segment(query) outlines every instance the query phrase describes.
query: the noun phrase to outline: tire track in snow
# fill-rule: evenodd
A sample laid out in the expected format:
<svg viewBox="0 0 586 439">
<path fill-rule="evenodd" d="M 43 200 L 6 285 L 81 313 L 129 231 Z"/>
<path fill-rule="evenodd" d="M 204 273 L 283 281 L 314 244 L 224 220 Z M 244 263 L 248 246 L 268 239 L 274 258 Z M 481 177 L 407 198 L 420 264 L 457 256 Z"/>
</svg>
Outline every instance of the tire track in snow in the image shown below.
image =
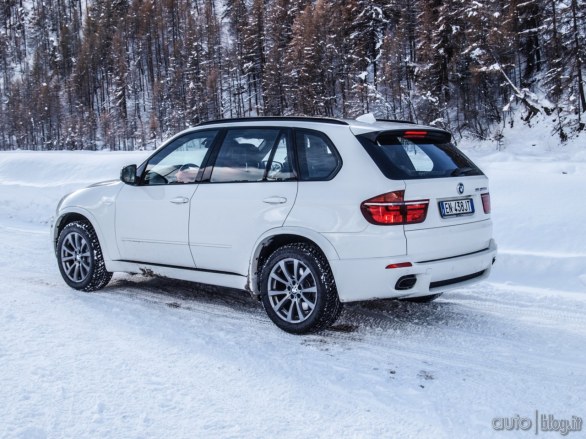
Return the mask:
<svg viewBox="0 0 586 439">
<path fill-rule="evenodd" d="M 458 367 L 465 363 L 468 368 L 483 373 L 496 373 L 507 377 L 513 369 L 523 374 L 527 364 L 520 365 L 513 359 L 498 357 L 487 367 L 485 357 L 479 357 L 475 351 L 467 352 L 465 347 L 477 337 L 476 343 L 494 347 L 501 345 L 512 323 L 507 323 L 496 330 L 491 326 L 500 315 L 507 321 L 514 315 L 517 319 L 524 317 L 546 316 L 550 319 L 563 321 L 574 320 L 586 324 L 586 318 L 581 314 L 524 307 L 520 308 L 511 303 L 484 302 L 480 299 L 450 302 L 449 298 L 430 304 L 418 304 L 395 301 L 378 301 L 347 306 L 336 327 L 324 333 L 309 336 L 301 340 L 302 344 L 320 349 L 334 345 L 341 345 L 352 349 L 358 344 L 369 346 L 378 350 L 382 348 L 394 356 L 429 362 L 447 367 Z M 244 320 L 270 327 L 270 322 L 265 315 L 261 305 L 253 300 L 246 292 L 174 280 L 142 278 L 134 275 L 132 280 L 121 279 L 106 290 L 107 294 L 120 295 L 136 301 L 183 310 L 192 313 L 203 313 L 236 322 Z M 526 362 L 538 364 L 543 371 L 555 371 L 568 366 L 567 361 L 550 358 L 544 359 L 540 353 L 530 354 L 524 353 Z M 508 339 L 504 350 L 522 351 L 527 342 L 522 337 L 520 340 Z M 438 330 L 450 344 L 436 346 L 428 342 L 436 338 Z M 580 367 L 581 362 L 578 358 L 571 367 Z M 483 290 L 490 290 L 490 285 L 485 285 Z"/>
</svg>

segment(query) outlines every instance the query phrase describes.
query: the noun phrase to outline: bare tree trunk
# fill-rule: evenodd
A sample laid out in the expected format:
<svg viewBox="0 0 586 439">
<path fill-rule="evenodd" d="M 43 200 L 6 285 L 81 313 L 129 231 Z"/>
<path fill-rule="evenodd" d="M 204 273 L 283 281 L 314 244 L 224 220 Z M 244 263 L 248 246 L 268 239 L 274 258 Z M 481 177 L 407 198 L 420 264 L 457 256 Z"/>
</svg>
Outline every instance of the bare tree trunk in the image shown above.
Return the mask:
<svg viewBox="0 0 586 439">
<path fill-rule="evenodd" d="M 571 4 L 573 28 L 574 44 L 575 51 L 576 57 L 576 63 L 578 84 L 577 84 L 579 92 L 580 97 L 581 111 L 578 112 L 586 112 L 586 97 L 584 88 L 584 84 L 582 70 L 582 56 L 583 48 L 579 41 L 579 31 L 577 21 L 577 0 L 572 0 Z M 580 121 L 580 113 L 579 115 L 579 123 Z M 583 129 L 582 127 L 579 129 Z"/>
</svg>

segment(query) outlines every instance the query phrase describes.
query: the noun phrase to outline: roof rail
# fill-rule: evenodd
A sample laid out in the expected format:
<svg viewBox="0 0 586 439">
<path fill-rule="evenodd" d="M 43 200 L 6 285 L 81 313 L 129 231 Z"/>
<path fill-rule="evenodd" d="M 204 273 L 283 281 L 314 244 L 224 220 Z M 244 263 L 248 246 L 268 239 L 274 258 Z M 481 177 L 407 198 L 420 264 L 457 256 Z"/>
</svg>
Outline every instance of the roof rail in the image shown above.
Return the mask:
<svg viewBox="0 0 586 439">
<path fill-rule="evenodd" d="M 288 116 L 267 116 L 265 117 L 255 117 L 235 118 L 231 118 L 212 120 L 199 123 L 197 126 L 219 124 L 223 123 L 244 122 L 252 122 L 275 121 L 289 121 L 310 122 L 327 123 L 339 125 L 349 125 L 349 123 L 338 119 L 323 117 Z"/>
<path fill-rule="evenodd" d="M 401 123 L 412 124 L 416 124 L 416 122 L 406 120 L 394 119 L 377 119 L 379 118 L 375 119 L 379 122 L 388 122 Z"/>
</svg>

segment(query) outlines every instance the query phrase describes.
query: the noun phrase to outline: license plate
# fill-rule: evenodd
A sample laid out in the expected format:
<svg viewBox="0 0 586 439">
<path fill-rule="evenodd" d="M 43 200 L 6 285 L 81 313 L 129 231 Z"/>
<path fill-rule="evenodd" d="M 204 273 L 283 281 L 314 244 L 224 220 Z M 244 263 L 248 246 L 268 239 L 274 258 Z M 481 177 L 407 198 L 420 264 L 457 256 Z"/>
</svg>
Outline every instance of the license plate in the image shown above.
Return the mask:
<svg viewBox="0 0 586 439">
<path fill-rule="evenodd" d="M 439 202 L 439 206 L 442 218 L 443 217 L 457 216 L 464 215 L 470 215 L 474 213 L 474 207 L 472 199 L 463 199 L 459 200 L 455 200 L 443 201 Z"/>
</svg>

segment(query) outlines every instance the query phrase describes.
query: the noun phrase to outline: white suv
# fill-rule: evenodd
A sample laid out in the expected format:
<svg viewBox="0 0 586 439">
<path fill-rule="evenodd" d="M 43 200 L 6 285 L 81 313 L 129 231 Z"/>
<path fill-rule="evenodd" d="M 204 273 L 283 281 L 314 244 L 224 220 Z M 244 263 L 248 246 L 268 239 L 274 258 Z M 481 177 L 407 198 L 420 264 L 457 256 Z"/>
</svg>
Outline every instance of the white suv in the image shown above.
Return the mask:
<svg viewBox="0 0 586 439">
<path fill-rule="evenodd" d="M 439 129 L 397 121 L 362 122 L 319 118 L 284 117 L 222 120 L 200 124 L 171 138 L 140 166 L 130 165 L 121 170 L 121 181 L 100 183 L 67 195 L 59 204 L 52 234 L 59 268 L 66 283 L 77 290 L 92 291 L 105 287 L 114 272 L 147 273 L 168 277 L 247 290 L 261 301 L 274 324 L 291 333 L 306 333 L 326 328 L 336 320 L 344 302 L 391 298 L 403 298 L 418 301 L 431 301 L 444 291 L 484 279 L 489 275 L 497 250 L 492 234 L 488 178 L 452 144 L 450 134 Z"/>
</svg>

